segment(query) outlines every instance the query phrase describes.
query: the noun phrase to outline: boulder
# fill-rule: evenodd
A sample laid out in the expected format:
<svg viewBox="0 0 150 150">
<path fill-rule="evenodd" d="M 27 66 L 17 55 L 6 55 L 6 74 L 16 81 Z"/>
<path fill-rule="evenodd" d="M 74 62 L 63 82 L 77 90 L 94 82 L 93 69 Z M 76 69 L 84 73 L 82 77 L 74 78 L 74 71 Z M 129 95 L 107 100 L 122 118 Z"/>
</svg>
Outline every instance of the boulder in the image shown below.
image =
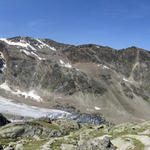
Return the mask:
<svg viewBox="0 0 150 150">
<path fill-rule="evenodd" d="M 1 113 L 0 115 L 0 127 L 5 125 L 9 123 L 11 122 L 5 118 Z"/>
<path fill-rule="evenodd" d="M 58 126 L 59 126 L 59 127 L 64 135 L 70 133 L 72 131 L 80 129 L 80 125 L 77 121 L 68 119 L 55 119 L 51 122 L 54 124 Z"/>
<path fill-rule="evenodd" d="M 15 148 L 15 150 L 23 150 L 24 148 L 23 144 L 19 143 L 21 144 L 17 144 Z"/>
<path fill-rule="evenodd" d="M 41 135 L 41 133 L 43 129 L 42 130 L 42 125 L 39 124 L 34 122 L 27 122 L 23 123 L 23 122 L 21 123 L 11 123 L 7 125 L 0 128 L 0 137 L 5 138 L 15 138 L 28 136 Z"/>
<path fill-rule="evenodd" d="M 44 122 L 52 124 L 50 123 L 52 123 L 50 118 L 46 117 L 43 117 L 39 118 L 39 121 L 43 121 Z"/>
<path fill-rule="evenodd" d="M 80 149 L 85 150 L 115 150 L 115 148 L 109 139 L 110 138 L 104 137 L 97 137 L 99 138 L 95 138 L 88 141 L 82 145 L 81 145 L 76 149 L 78 150 L 82 150 Z"/>
</svg>

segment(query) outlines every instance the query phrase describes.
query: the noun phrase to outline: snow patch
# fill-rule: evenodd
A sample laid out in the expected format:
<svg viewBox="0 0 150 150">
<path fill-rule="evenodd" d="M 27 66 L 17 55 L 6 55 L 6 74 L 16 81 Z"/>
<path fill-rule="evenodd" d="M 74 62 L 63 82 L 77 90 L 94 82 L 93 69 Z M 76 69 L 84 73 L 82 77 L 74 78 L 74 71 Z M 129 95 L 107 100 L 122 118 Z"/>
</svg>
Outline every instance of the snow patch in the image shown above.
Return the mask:
<svg viewBox="0 0 150 150">
<path fill-rule="evenodd" d="M 126 82 L 130 82 L 131 84 L 132 81 L 125 78 L 122 79 Z"/>
<path fill-rule="evenodd" d="M 73 67 L 68 63 L 64 65 L 66 66 L 64 67 L 71 68 Z"/>
<path fill-rule="evenodd" d="M 67 68 L 72 68 L 71 64 L 63 62 L 64 61 L 60 60 L 61 65 Z"/>
<path fill-rule="evenodd" d="M 20 52 L 22 52 L 29 56 L 31 53 L 29 51 L 22 49 L 20 49 Z"/>
<path fill-rule="evenodd" d="M 18 90 L 13 91 L 9 86 L 6 81 L 4 83 L 0 85 L 0 88 L 10 92 L 15 95 L 20 96 L 24 96 L 26 98 L 30 98 L 37 101 L 38 102 L 39 102 L 43 101 L 41 97 L 39 95 L 38 96 L 34 90 L 32 90 L 27 92 L 23 92 L 17 89 Z"/>
<path fill-rule="evenodd" d="M 2 52 L 0 52 L 1 58 L 5 60 L 5 58 Z"/>
<path fill-rule="evenodd" d="M 110 68 L 104 65 L 103 64 L 103 69 L 110 69 Z"/>
<path fill-rule="evenodd" d="M 95 107 L 94 106 L 95 110 L 101 110 L 101 108 L 96 106 Z"/>
<path fill-rule="evenodd" d="M 28 97 L 37 101 L 37 102 L 41 102 L 42 100 L 40 96 L 36 94 L 37 93 L 33 90 L 27 92 L 23 92 L 19 90 L 17 90 L 17 91 L 13 93 L 16 95 L 21 95 L 25 97 L 25 98 L 29 98 Z"/>
<path fill-rule="evenodd" d="M 23 116 L 28 117 L 37 118 L 49 116 L 54 117 L 62 118 L 68 116 L 72 114 L 69 113 L 64 111 L 53 109 L 39 108 L 35 106 L 30 106 L 25 104 L 17 103 L 13 102 L 12 100 L 1 97 L 0 98 L 0 113 L 15 115 Z"/>
<path fill-rule="evenodd" d="M 45 58 L 42 58 L 38 56 L 38 55 L 33 52 L 30 53 L 32 54 L 38 58 L 40 60 L 45 60 Z"/>
<path fill-rule="evenodd" d="M 12 91 L 8 85 L 7 82 L 4 82 L 4 83 L 0 85 L 0 88 L 5 90 L 8 91 L 12 92 Z"/>
<path fill-rule="evenodd" d="M 3 73 L 4 70 L 7 66 L 5 62 L 6 61 L 4 56 L 2 52 L 0 52 L 0 58 L 2 59 L 3 63 L 3 67 L 1 69 Z"/>
<path fill-rule="evenodd" d="M 28 49 L 29 48 L 34 51 L 36 51 L 36 49 L 24 40 L 20 40 L 20 42 L 13 42 L 4 38 L 1 38 L 0 40 L 3 41 L 9 45 L 17 46 L 27 48 Z"/>
<path fill-rule="evenodd" d="M 39 39 L 35 39 L 40 43 L 39 48 L 47 47 L 54 51 L 56 51 L 56 49 L 55 48 L 50 46 Z"/>
<path fill-rule="evenodd" d="M 80 71 L 80 69 L 76 68 L 74 68 L 78 71 Z"/>
<path fill-rule="evenodd" d="M 39 59 L 40 60 L 45 60 L 45 58 L 42 58 L 40 57 L 35 53 L 31 51 L 32 52 L 26 51 L 28 50 L 21 49 L 20 52 L 22 52 L 26 54 L 27 56 L 32 55 L 33 55 Z"/>
<path fill-rule="evenodd" d="M 102 66 L 103 69 L 110 69 L 108 66 L 100 64 L 96 65 L 99 67 Z"/>
<path fill-rule="evenodd" d="M 61 60 L 60 61 L 60 62 L 63 66 L 65 63 Z"/>
</svg>

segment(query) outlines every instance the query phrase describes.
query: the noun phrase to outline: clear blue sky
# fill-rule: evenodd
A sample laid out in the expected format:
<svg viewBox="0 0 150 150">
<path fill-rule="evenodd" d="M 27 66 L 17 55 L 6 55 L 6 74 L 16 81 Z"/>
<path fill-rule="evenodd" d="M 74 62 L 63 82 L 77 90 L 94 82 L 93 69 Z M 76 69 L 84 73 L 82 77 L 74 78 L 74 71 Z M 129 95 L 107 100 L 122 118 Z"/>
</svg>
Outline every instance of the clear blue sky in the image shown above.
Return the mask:
<svg viewBox="0 0 150 150">
<path fill-rule="evenodd" d="M 134 45 L 146 49 L 150 50 L 150 0 L 0 0 L 0 37 L 26 36 L 44 38 L 50 38 L 57 41 L 65 43 L 76 44 L 93 43 L 101 45 L 105 45 L 110 46 L 117 49 L 128 47 Z"/>
</svg>

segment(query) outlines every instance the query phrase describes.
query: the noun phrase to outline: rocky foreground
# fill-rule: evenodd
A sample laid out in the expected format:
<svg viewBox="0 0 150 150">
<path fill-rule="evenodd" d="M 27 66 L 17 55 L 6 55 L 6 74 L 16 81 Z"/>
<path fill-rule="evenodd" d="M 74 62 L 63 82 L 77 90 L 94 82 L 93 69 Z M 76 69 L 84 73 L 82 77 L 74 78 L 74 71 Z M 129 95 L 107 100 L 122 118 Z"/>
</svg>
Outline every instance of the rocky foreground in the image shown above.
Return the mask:
<svg viewBox="0 0 150 150">
<path fill-rule="evenodd" d="M 64 119 L 54 119 L 52 120 L 48 118 L 43 118 L 31 120 L 24 122 L 17 122 L 11 123 L 2 115 L 0 115 L 0 142 L 1 142 L 0 146 L 0 150 L 117 150 L 150 150 L 150 122 L 145 122 L 140 124 L 134 123 L 128 123 L 115 126 L 105 125 L 106 124 L 99 125 L 81 124 L 76 121 L 72 120 Z"/>
</svg>

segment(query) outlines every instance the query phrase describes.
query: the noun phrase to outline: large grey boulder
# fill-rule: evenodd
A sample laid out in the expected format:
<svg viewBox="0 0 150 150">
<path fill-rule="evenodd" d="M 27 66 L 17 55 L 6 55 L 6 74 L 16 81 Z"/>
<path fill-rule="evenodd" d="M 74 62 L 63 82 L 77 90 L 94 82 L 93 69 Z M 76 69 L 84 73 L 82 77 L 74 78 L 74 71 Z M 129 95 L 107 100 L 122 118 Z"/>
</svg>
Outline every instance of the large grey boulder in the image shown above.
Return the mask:
<svg viewBox="0 0 150 150">
<path fill-rule="evenodd" d="M 110 138 L 104 137 L 97 137 L 99 138 L 95 138 L 88 141 L 82 145 L 81 145 L 76 149 L 79 150 L 115 150 L 115 148 L 109 139 Z"/>
</svg>

